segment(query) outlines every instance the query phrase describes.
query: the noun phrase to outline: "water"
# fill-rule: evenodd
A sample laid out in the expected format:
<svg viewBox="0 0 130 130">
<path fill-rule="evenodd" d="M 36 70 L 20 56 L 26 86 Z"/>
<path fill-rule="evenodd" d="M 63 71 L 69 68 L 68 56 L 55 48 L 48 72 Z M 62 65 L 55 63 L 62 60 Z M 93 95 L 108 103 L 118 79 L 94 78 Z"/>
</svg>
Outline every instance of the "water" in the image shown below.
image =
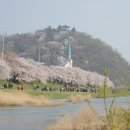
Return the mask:
<svg viewBox="0 0 130 130">
<path fill-rule="evenodd" d="M 63 114 L 68 113 L 72 115 L 75 112 L 82 108 L 88 107 L 88 104 L 84 102 L 85 103 L 74 104 L 67 102 L 66 103 L 66 104 L 62 106 L 48 107 L 27 107 L 29 106 L 10 108 L 1 108 L 0 111 L 0 130 L 44 130 L 44 129 L 49 123 L 53 122 L 63 115 Z M 92 100 L 91 104 L 98 112 L 100 114 L 105 112 L 104 107 L 104 103 L 103 99 L 98 99 L 96 98 Z M 120 97 L 118 98 L 117 98 L 115 103 L 119 106 L 127 109 L 128 107 L 128 103 L 130 103 L 130 97 Z M 112 100 L 113 99 L 109 98 L 107 100 L 107 106 L 110 106 L 110 104 Z"/>
</svg>

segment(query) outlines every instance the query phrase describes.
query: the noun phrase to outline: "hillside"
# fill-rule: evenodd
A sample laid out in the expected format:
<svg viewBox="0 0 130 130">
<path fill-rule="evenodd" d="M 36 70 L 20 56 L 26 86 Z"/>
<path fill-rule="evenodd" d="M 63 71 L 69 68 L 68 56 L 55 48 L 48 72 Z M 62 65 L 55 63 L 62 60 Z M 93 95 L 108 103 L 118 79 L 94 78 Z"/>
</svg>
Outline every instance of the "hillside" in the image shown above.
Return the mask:
<svg viewBox="0 0 130 130">
<path fill-rule="evenodd" d="M 13 57 L 14 58 L 10 60 L 9 61 L 10 57 L 6 57 L 6 62 L 3 63 L 0 59 L 0 79 L 10 79 L 12 74 L 14 73 L 14 72 L 19 74 L 19 78 L 20 80 L 24 80 L 28 82 L 30 82 L 34 80 L 45 82 L 47 82 L 49 78 L 58 79 L 66 82 L 70 82 L 73 81 L 78 84 L 81 85 L 86 85 L 88 84 L 94 86 L 99 86 L 103 85 L 105 78 L 104 76 L 98 74 L 83 70 L 77 67 L 70 68 L 66 68 L 61 66 L 48 66 L 50 67 L 41 64 L 38 62 L 36 62 L 31 59 L 27 59 L 19 57 L 15 56 L 17 55 L 12 55 Z M 107 78 L 107 85 L 113 87 L 113 83 Z"/>
<path fill-rule="evenodd" d="M 72 48 L 73 67 L 78 67 L 85 70 L 93 72 L 96 72 L 100 74 L 103 74 L 103 70 L 104 66 L 107 66 L 110 70 L 109 77 L 114 83 L 119 85 L 124 84 L 124 81 L 128 81 L 130 84 L 130 66 L 127 61 L 123 58 L 122 58 L 121 54 L 108 45 L 104 42 L 97 38 L 94 38 L 90 35 L 80 32 L 79 32 L 74 28 L 70 29 L 70 27 L 66 25 L 62 26 L 58 26 L 55 30 L 55 28 L 51 28 L 50 26 L 42 30 L 37 30 L 37 31 L 33 33 L 19 34 L 12 35 L 5 38 L 5 52 L 13 51 L 15 52 L 22 57 L 34 59 L 35 61 L 39 61 L 39 51 L 40 53 L 40 61 L 49 66 L 52 65 L 56 66 L 60 65 L 65 62 L 68 56 L 67 55 L 67 43 L 66 41 L 68 38 Z"/>
</svg>

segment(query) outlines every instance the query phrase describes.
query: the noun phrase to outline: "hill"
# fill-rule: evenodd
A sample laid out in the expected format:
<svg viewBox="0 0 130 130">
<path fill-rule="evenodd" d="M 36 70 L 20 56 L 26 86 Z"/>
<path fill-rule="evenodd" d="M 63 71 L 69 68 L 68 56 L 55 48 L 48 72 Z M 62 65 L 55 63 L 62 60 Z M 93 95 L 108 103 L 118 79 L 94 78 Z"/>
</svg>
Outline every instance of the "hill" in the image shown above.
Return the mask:
<svg viewBox="0 0 130 130">
<path fill-rule="evenodd" d="M 56 66 L 60 65 L 65 62 L 68 56 L 67 55 L 67 44 L 66 40 L 68 39 L 71 45 L 72 49 L 73 66 L 75 67 L 79 67 L 82 69 L 93 72 L 96 72 L 100 74 L 103 74 L 103 70 L 104 66 L 107 66 L 110 70 L 109 77 L 115 84 L 120 85 L 126 83 L 127 80 L 130 84 L 130 66 L 128 62 L 123 58 L 119 52 L 115 50 L 104 42 L 97 38 L 93 38 L 91 35 L 80 32 L 79 32 L 74 28 L 70 29 L 70 27 L 66 25 L 62 26 L 59 26 L 55 29 L 50 26 L 42 30 L 37 30 L 37 31 L 33 33 L 17 34 L 9 36 L 5 38 L 5 52 L 9 51 L 10 50 L 15 52 L 22 57 L 34 59 L 35 61 L 39 61 L 44 62 L 44 64 L 49 66 L 52 65 Z M 40 60 L 39 57 L 39 53 L 40 55 Z"/>
</svg>

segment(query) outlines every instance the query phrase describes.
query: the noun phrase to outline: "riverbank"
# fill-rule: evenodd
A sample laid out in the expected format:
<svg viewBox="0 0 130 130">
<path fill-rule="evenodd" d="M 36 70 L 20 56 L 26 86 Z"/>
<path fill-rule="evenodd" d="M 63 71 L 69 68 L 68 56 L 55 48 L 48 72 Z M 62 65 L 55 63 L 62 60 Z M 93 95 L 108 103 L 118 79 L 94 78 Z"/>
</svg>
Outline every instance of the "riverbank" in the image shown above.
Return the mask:
<svg viewBox="0 0 130 130">
<path fill-rule="evenodd" d="M 4 90 L 0 90 L 0 107 L 17 106 L 50 106 L 63 105 L 64 103 L 64 101 L 60 102 L 59 98 L 60 99 L 63 99 L 70 102 L 75 103 L 86 102 L 92 100 L 96 97 L 100 98 L 99 99 L 103 96 L 102 95 L 98 96 L 96 96 L 100 94 L 85 93 L 84 91 L 83 93 L 79 92 L 67 92 L 49 91 L 33 90 L 29 89 L 23 90 L 23 91 L 15 89 L 2 89 Z M 108 100 L 111 97 L 118 97 L 121 95 L 115 96 L 117 95 L 116 93 L 120 91 L 118 91 L 115 93 L 107 96 Z M 123 92 L 122 92 L 123 94 L 125 93 Z M 59 100 L 56 100 L 57 99 Z"/>
<path fill-rule="evenodd" d="M 63 105 L 51 107 L 44 107 L 22 106 L 1 108 L 0 111 L 0 130 L 41 130 L 45 130 L 45 127 L 46 129 L 48 125 L 53 124 L 55 123 L 65 115 L 75 116 L 75 113 L 82 109 L 86 109 L 90 107 L 89 106 L 87 102 L 83 102 L 74 104 L 70 102 L 66 101 L 65 100 L 65 104 Z M 104 100 L 101 98 L 93 98 L 90 103 L 93 109 L 94 107 L 95 109 L 97 114 L 101 116 L 105 115 Z M 130 96 L 128 97 L 120 97 L 116 98 L 115 103 L 115 105 L 124 109 L 127 110 L 130 102 Z M 114 98 L 107 98 L 106 101 L 107 105 L 107 109 L 109 107 L 113 99 Z M 123 128 L 122 130 L 124 130 Z M 58 100 L 59 102 L 59 99 Z"/>
<path fill-rule="evenodd" d="M 60 102 L 56 102 L 53 100 L 49 99 L 49 98 L 44 96 L 44 95 L 37 96 L 33 96 L 29 94 L 26 92 L 19 91 L 15 92 L 17 91 L 13 92 L 2 92 L 1 90 L 0 95 L 0 107 L 16 106 L 53 106 L 60 105 L 64 104 Z"/>
<path fill-rule="evenodd" d="M 58 93 L 54 93 L 48 92 L 38 93 L 35 91 L 23 91 L 13 90 L 15 91 L 3 90 L 5 91 L 0 91 L 0 107 L 17 106 L 52 106 L 63 105 L 65 101 L 71 102 L 74 103 L 78 103 L 86 101 L 90 101 L 91 99 L 91 95 L 89 94 L 73 93 L 69 93 L 67 94 L 66 92 L 65 96 L 66 95 L 65 97 L 67 98 L 49 98 L 52 97 L 56 97 L 55 95 L 57 94 L 58 96 Z M 61 92 L 60 94 L 62 94 Z"/>
<path fill-rule="evenodd" d="M 73 114 L 65 114 L 57 120 L 49 124 L 45 129 L 46 130 L 86 130 L 130 130 L 130 105 L 129 107 L 130 100 L 130 96 L 126 97 L 120 97 L 114 100 L 111 98 L 105 99 L 106 100 L 104 103 L 104 99 L 96 99 L 92 104 L 92 102 L 86 107 L 82 108 Z M 99 108 L 101 109 L 98 109 Z"/>
<path fill-rule="evenodd" d="M 66 91 L 60 91 L 60 88 L 63 88 L 63 84 L 55 83 L 48 83 L 50 82 L 44 83 L 37 81 L 27 82 L 23 81 L 20 83 L 24 85 L 23 91 L 31 95 L 32 96 L 43 96 L 47 97 L 51 99 L 66 99 L 74 95 L 81 95 L 85 96 L 87 95 L 91 95 L 91 97 L 96 98 L 103 98 L 104 96 L 104 86 L 97 87 L 83 86 L 78 86 L 79 89 L 84 89 L 88 91 L 86 92 L 80 92 L 72 91 L 74 92 Z M 119 87 L 113 88 L 111 88 L 107 87 L 105 91 L 106 91 L 106 95 L 105 96 L 106 98 L 113 97 L 127 96 L 130 95 L 130 86 L 125 86 L 127 87 L 117 88 Z M 2 88 L 0 91 L 7 92 L 17 92 L 21 90 L 17 90 L 17 84 L 16 84 L 12 82 L 11 83 L 13 87 L 8 89 L 6 89 Z M 5 86 L 3 85 L 9 82 L 6 80 L 0 80 L 0 87 Z M 34 83 L 37 87 L 38 85 L 38 89 L 33 87 Z M 46 87 L 50 90 L 43 90 L 44 87 Z M 95 92 L 90 92 L 91 88 L 93 90 L 95 90 Z"/>
<path fill-rule="evenodd" d="M 97 115 L 95 111 L 93 109 L 89 108 L 83 108 L 79 111 L 74 114 L 73 116 L 68 114 L 67 114 L 62 117 L 56 122 L 49 125 L 45 130 L 130 130 L 130 109 L 126 110 L 122 108 L 118 108 L 114 107 L 110 109 L 108 114 L 107 112 L 105 116 L 101 116 Z"/>
<path fill-rule="evenodd" d="M 45 130 L 105 130 L 106 123 L 104 118 L 99 117 L 94 113 L 92 109 L 88 108 L 83 108 L 80 110 L 72 116 L 73 115 L 66 114 L 62 117 L 55 123 L 53 123 L 46 128 Z"/>
<path fill-rule="evenodd" d="M 19 90 L 17 89 L 17 85 L 13 83 L 10 83 L 14 86 L 11 88 L 5 88 L 7 89 L 2 88 L 0 91 L 0 107 L 9 106 L 50 106 L 61 105 L 65 103 L 57 102 L 51 99 L 66 99 L 71 102 L 73 103 L 77 103 L 90 100 L 90 98 L 103 98 L 105 93 L 105 98 L 115 97 L 124 96 L 130 95 L 129 87 L 121 88 L 113 88 L 111 89 L 104 85 L 104 86 L 96 88 L 92 88 L 94 89 L 97 91 L 95 92 L 78 92 L 72 91 L 74 92 L 66 91 L 60 91 L 58 90 L 54 91 L 50 91 L 52 88 L 52 90 L 55 88 L 62 88 L 62 84 L 52 83 L 46 83 L 46 84 L 39 82 L 34 81 L 30 83 L 24 82 L 21 83 L 24 85 L 24 89 L 23 90 Z M 8 81 L 0 81 L 0 85 L 2 86 Z M 42 91 L 42 88 L 47 86 L 50 90 L 46 90 Z M 34 84 L 38 86 L 38 89 L 34 89 L 33 86 Z M 89 90 L 91 89 L 91 88 L 87 86 L 85 86 L 83 87 Z M 105 90 L 104 92 L 104 88 L 105 86 Z M 81 87 L 80 85 L 79 88 Z"/>
</svg>

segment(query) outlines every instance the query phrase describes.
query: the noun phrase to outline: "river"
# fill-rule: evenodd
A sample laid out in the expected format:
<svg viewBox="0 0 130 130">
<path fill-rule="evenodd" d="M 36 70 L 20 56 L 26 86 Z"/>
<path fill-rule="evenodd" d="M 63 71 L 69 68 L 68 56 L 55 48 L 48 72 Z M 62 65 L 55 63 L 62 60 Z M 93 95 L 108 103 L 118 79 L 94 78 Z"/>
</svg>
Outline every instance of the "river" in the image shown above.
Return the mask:
<svg viewBox="0 0 130 130">
<path fill-rule="evenodd" d="M 60 106 L 46 107 L 35 107 L 25 106 L 21 107 L 5 108 L 0 108 L 0 130 L 44 130 L 44 129 L 49 123 L 53 122 L 63 115 L 63 114 L 67 113 L 71 114 L 71 115 L 77 111 L 82 108 L 89 107 L 87 103 L 86 102 L 75 104 L 73 104 L 69 102 L 65 102 L 65 105 Z M 105 112 L 103 99 L 98 98 L 94 98 L 91 102 L 91 105 L 96 109 L 99 114 Z M 126 109 L 128 108 L 128 104 L 130 103 L 130 96 L 128 97 L 120 97 L 116 99 L 115 104 Z M 107 101 L 108 108 L 112 100 L 112 98 L 109 98 L 105 101 Z"/>
</svg>

